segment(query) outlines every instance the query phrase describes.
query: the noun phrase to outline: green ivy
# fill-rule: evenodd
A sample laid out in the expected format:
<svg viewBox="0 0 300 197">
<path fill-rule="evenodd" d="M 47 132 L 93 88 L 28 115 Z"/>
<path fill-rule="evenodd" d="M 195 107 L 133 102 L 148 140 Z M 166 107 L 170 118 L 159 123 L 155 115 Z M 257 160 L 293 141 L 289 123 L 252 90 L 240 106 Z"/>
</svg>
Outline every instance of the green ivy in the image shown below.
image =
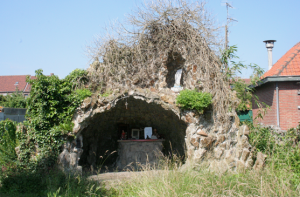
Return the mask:
<svg viewBox="0 0 300 197">
<path fill-rule="evenodd" d="M 5 166 L 8 164 L 12 164 L 16 158 L 16 155 L 15 148 L 17 145 L 16 127 L 16 123 L 15 122 L 8 119 L 7 120 L 1 121 L 0 122 L 0 166 Z"/>
<path fill-rule="evenodd" d="M 31 169 L 41 168 L 46 169 L 53 165 L 56 161 L 57 156 L 61 150 L 62 144 L 66 141 L 68 137 L 72 136 L 73 125 L 71 121 L 76 108 L 81 104 L 84 99 L 92 94 L 90 90 L 83 87 L 87 81 L 86 79 L 87 74 L 85 70 L 76 69 L 65 78 L 61 79 L 54 75 L 49 76 L 43 75 L 42 70 L 36 70 L 36 79 L 26 79 L 31 85 L 30 97 L 28 99 L 28 105 L 26 117 L 27 121 L 23 122 L 27 128 L 27 133 L 19 136 L 20 146 L 20 151 L 19 158 L 23 167 Z"/>
<path fill-rule="evenodd" d="M 203 113 L 205 109 L 209 107 L 209 106 L 212 102 L 212 96 L 210 93 L 204 92 L 198 92 L 195 90 L 190 90 L 186 89 L 186 90 L 181 91 L 179 95 L 178 95 L 176 99 L 176 103 L 181 107 L 185 109 L 194 109 L 198 111 L 199 113 Z"/>
</svg>

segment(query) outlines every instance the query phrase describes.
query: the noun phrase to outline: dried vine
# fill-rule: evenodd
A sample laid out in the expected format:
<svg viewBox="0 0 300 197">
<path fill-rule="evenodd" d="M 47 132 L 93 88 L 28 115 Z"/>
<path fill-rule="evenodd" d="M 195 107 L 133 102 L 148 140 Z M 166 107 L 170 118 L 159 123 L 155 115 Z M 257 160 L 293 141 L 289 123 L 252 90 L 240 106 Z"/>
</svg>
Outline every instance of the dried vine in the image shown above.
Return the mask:
<svg viewBox="0 0 300 197">
<path fill-rule="evenodd" d="M 182 0 L 173 1 L 169 0 L 158 0 L 145 5 L 143 8 L 138 8 L 136 13 L 129 16 L 127 21 L 131 30 L 126 29 L 121 25 L 121 30 L 115 32 L 116 36 L 108 36 L 95 41 L 95 45 L 89 48 L 89 53 L 95 61 L 88 70 L 91 81 L 98 85 L 102 92 L 108 89 L 113 89 L 123 87 L 135 88 L 136 87 L 155 87 L 159 88 L 167 73 L 166 64 L 171 61 L 180 58 L 182 59 L 181 64 L 185 72 L 190 72 L 186 68 L 189 66 L 197 65 L 197 82 L 200 89 L 213 95 L 213 111 L 215 123 L 219 124 L 228 125 L 230 119 L 229 114 L 236 105 L 236 96 L 230 91 L 230 87 L 220 59 L 215 52 L 221 43 L 218 39 L 218 28 L 214 28 L 214 23 L 210 18 L 205 9 L 205 2 L 192 4 Z M 186 85 L 185 88 L 191 88 Z"/>
</svg>

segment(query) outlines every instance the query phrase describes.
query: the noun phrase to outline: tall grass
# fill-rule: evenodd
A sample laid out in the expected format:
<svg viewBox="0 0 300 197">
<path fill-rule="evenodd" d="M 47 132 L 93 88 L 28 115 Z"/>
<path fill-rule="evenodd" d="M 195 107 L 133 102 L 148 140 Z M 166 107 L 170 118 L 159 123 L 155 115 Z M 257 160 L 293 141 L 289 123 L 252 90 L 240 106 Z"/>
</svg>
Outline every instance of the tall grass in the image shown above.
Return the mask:
<svg viewBox="0 0 300 197">
<path fill-rule="evenodd" d="M 54 169 L 48 172 L 17 172 L 13 173 L 13 172 L 8 173 L 8 176 L 0 176 L 1 180 L 0 189 L 0 196 L 11 197 L 36 197 L 44 196 L 51 197 L 65 197 L 88 196 L 106 196 L 111 194 L 104 187 L 101 183 L 94 181 L 88 180 L 87 176 L 76 175 L 69 175 L 64 173 L 57 169 Z"/>
<path fill-rule="evenodd" d="M 181 167 L 182 163 L 177 159 L 171 161 L 166 158 L 157 166 L 153 168 L 153 166 L 147 165 L 142 168 L 144 173 L 133 175 L 132 179 L 119 182 L 112 187 L 115 191 L 117 196 L 197 196 L 300 196 L 300 151 L 299 147 L 300 135 L 300 127 L 288 131 L 284 134 L 278 134 L 269 128 L 255 127 L 250 124 L 251 134 L 249 140 L 253 147 L 254 160 L 257 152 L 262 152 L 267 155 L 266 165 L 264 169 L 260 171 L 251 170 L 239 171 L 236 172 L 229 170 L 224 173 L 218 172 L 217 170 L 213 171 L 203 165 L 196 170 L 193 165 Z"/>
<path fill-rule="evenodd" d="M 163 196 L 168 196 L 172 197 L 179 196 L 300 196 L 300 191 L 291 181 L 293 176 L 288 172 L 281 174 L 285 176 L 278 177 L 271 167 L 259 172 L 253 170 L 249 170 L 244 172 L 237 172 L 229 171 L 222 173 L 211 171 L 204 167 L 196 170 L 189 166 L 182 170 L 178 168 L 169 169 L 167 168 L 158 171 L 148 170 L 144 169 L 144 173 L 140 173 L 133 176 L 131 179 L 119 182 L 112 186 L 116 193 L 115 196 Z"/>
</svg>

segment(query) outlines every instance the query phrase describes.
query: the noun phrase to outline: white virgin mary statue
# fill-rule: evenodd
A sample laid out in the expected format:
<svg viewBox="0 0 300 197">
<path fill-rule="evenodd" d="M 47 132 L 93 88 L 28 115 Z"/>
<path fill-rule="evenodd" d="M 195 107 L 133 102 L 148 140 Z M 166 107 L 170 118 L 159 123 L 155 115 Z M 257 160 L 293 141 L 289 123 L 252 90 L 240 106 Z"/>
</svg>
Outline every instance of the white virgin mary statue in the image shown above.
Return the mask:
<svg viewBox="0 0 300 197">
<path fill-rule="evenodd" d="M 173 90 L 175 92 L 179 92 L 183 89 L 180 85 L 180 82 L 182 74 L 182 69 L 181 69 L 177 70 L 177 71 L 175 75 L 175 82 L 174 87 L 171 88 L 171 90 Z"/>
</svg>

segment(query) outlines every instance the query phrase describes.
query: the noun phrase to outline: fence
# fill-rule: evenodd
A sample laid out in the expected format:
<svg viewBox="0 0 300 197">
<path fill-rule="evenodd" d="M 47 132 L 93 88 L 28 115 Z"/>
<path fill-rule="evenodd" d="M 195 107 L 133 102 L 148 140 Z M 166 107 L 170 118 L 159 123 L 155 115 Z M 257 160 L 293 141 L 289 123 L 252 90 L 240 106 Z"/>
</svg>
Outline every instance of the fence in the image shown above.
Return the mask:
<svg viewBox="0 0 300 197">
<path fill-rule="evenodd" d="M 1 108 L 0 117 L 0 121 L 8 119 L 18 122 L 23 122 L 25 120 L 25 116 L 26 112 L 27 109 L 21 108 Z"/>
</svg>

